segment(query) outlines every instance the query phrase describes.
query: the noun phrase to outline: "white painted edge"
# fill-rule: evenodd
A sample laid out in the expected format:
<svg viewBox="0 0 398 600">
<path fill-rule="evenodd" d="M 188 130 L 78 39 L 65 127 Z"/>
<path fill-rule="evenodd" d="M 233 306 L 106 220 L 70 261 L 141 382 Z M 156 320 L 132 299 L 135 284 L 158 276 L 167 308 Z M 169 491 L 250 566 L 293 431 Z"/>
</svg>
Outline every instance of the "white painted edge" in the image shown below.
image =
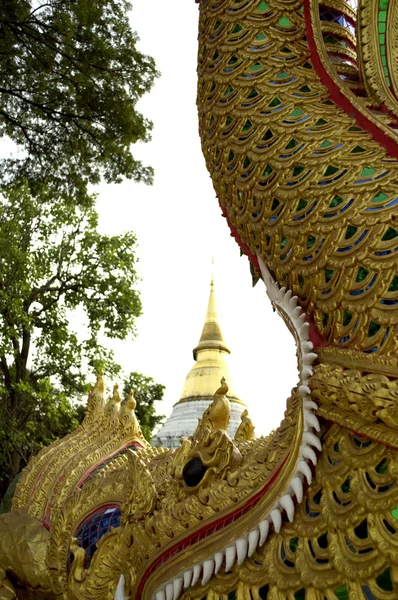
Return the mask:
<svg viewBox="0 0 398 600">
<path fill-rule="evenodd" d="M 220 549 L 205 560 L 190 567 L 160 586 L 152 596 L 152 600 L 177 600 L 182 591 L 194 586 L 198 581 L 204 586 L 214 573 L 218 572 L 223 566 L 226 572 L 232 569 L 236 561 L 240 565 L 245 558 L 253 555 L 257 547 L 263 545 L 272 529 L 278 534 L 282 525 L 282 512 L 285 512 L 289 521 L 293 522 L 295 511 L 294 496 L 297 503 L 301 503 L 303 496 L 303 479 L 311 485 L 312 473 L 309 463 L 316 466 L 317 456 L 313 448 L 321 452 L 321 441 L 314 431 L 318 433 L 320 429 L 318 420 L 314 412 L 318 407 L 311 397 L 309 379 L 313 373 L 313 363 L 317 356 L 313 351 L 313 345 L 309 338 L 309 327 L 304 311 L 298 304 L 298 298 L 285 288 L 279 288 L 262 259 L 258 257 L 260 267 L 267 294 L 271 301 L 290 323 L 295 332 L 299 344 L 303 367 L 300 374 L 299 394 L 303 401 L 303 414 L 304 426 L 303 441 L 296 470 L 291 479 L 286 493 L 281 496 L 256 527 L 229 545 Z M 119 582 L 114 600 L 126 600 L 124 593 L 124 580 L 122 588 Z M 122 589 L 123 595 L 119 595 Z"/>
</svg>

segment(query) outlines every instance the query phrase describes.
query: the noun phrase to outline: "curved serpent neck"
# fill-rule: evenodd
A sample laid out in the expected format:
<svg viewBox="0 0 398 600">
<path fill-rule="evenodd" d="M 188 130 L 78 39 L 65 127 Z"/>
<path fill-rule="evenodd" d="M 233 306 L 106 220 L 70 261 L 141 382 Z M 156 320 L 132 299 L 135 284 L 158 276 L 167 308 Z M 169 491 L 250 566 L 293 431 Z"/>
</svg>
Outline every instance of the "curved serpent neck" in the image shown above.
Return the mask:
<svg viewBox="0 0 398 600">
<path fill-rule="evenodd" d="M 330 78 L 314 69 L 317 47 L 306 42 L 309 23 L 320 21 L 319 8 L 296 0 L 237 3 L 233 0 L 200 2 L 198 110 L 203 152 L 223 211 L 236 238 L 258 270 L 257 256 L 262 257 L 280 285 L 293 291 L 320 333 L 326 346 L 380 355 L 396 356 L 398 345 L 397 325 L 398 281 L 396 257 L 398 232 L 394 221 L 398 202 L 396 187 L 398 165 L 383 145 L 374 140 L 377 123 L 367 132 L 365 118 L 357 120 L 354 108 L 338 107 L 333 99 L 336 95 Z M 332 57 L 326 51 L 317 61 L 333 69 Z M 318 47 L 327 48 L 322 40 L 318 39 Z M 342 32 L 347 28 L 334 23 Z M 322 30 L 314 30 L 320 39 Z"/>
</svg>

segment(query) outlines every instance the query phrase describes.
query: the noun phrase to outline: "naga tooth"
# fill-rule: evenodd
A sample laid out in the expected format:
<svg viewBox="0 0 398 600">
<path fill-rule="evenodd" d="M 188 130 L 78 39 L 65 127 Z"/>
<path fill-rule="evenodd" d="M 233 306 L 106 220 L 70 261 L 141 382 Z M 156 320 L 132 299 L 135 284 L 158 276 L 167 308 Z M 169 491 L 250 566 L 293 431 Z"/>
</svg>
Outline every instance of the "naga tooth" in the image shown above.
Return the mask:
<svg viewBox="0 0 398 600">
<path fill-rule="evenodd" d="M 312 375 L 314 371 L 313 370 L 311 366 L 312 365 L 306 365 L 304 362 L 301 371 L 301 375 L 305 384 Z"/>
<path fill-rule="evenodd" d="M 303 341 L 302 344 L 302 349 L 306 352 L 310 352 L 313 348 L 313 343 L 310 341 Z"/>
<path fill-rule="evenodd" d="M 156 593 L 156 600 L 166 600 L 166 593 L 164 589 L 162 589 Z"/>
<path fill-rule="evenodd" d="M 294 517 L 294 511 L 295 513 L 294 504 L 292 498 L 289 494 L 284 494 L 279 500 L 281 507 L 285 510 L 289 520 L 289 522 L 292 522 Z"/>
<path fill-rule="evenodd" d="M 301 326 L 299 331 L 300 337 L 306 341 L 308 339 L 309 331 L 309 324 L 308 322 L 304 322 Z"/>
<path fill-rule="evenodd" d="M 317 410 L 318 408 L 317 404 L 314 401 L 310 400 L 305 400 L 304 403 L 304 408 L 310 410 Z"/>
<path fill-rule="evenodd" d="M 212 559 L 208 559 L 203 562 L 203 574 L 201 584 L 204 585 L 208 582 L 212 575 L 214 570 L 214 560 Z"/>
<path fill-rule="evenodd" d="M 303 313 L 302 312 L 297 320 L 297 326 L 300 327 L 306 322 L 306 316 L 304 312 Z"/>
<path fill-rule="evenodd" d="M 275 509 L 270 512 L 270 516 L 274 526 L 275 532 L 278 533 L 280 532 L 282 522 L 281 513 L 279 509 Z"/>
<path fill-rule="evenodd" d="M 235 541 L 235 543 L 237 552 L 237 561 L 238 565 L 241 565 L 243 561 L 246 557 L 247 556 L 248 542 L 246 537 L 242 537 Z"/>
<path fill-rule="evenodd" d="M 217 574 L 222 564 L 224 556 L 224 554 L 221 550 L 220 552 L 216 552 L 214 556 L 215 564 L 215 566 L 214 573 Z"/>
<path fill-rule="evenodd" d="M 301 306 L 296 306 L 293 311 L 292 313 L 292 317 L 296 319 L 300 316 L 302 310 Z"/>
<path fill-rule="evenodd" d="M 196 584 L 199 579 L 200 574 L 202 566 L 200 563 L 193 566 L 193 575 L 191 583 L 192 588 L 195 584 Z"/>
<path fill-rule="evenodd" d="M 296 476 L 297 477 L 294 477 L 290 484 L 293 491 L 298 501 L 300 504 L 303 498 L 303 486 L 302 481 L 300 477 Z"/>
<path fill-rule="evenodd" d="M 174 592 L 173 596 L 173 600 L 177 600 L 180 594 L 182 587 L 183 581 L 181 577 L 177 577 L 173 582 L 173 588 Z"/>
<path fill-rule="evenodd" d="M 257 527 L 249 533 L 248 538 L 249 547 L 248 550 L 248 556 L 251 557 L 254 553 L 259 541 L 260 535 L 259 529 Z"/>
<path fill-rule="evenodd" d="M 190 586 L 193 574 L 193 572 L 192 568 L 190 568 L 185 571 L 183 575 L 183 581 L 184 589 L 186 589 Z"/>
<path fill-rule="evenodd" d="M 305 432 L 303 437 L 306 442 L 317 449 L 317 450 L 321 451 L 322 448 L 321 443 L 318 437 L 313 433 L 309 431 Z"/>
<path fill-rule="evenodd" d="M 305 411 L 305 424 L 312 427 L 318 432 L 320 431 L 320 427 L 319 422 L 317 418 L 313 413 Z"/>
<path fill-rule="evenodd" d="M 307 365 L 309 365 L 317 358 L 317 354 L 312 352 L 309 352 L 303 355 L 303 363 Z"/>
<path fill-rule="evenodd" d="M 235 543 L 234 545 L 228 546 L 225 551 L 226 558 L 225 563 L 225 572 L 229 572 L 231 569 L 236 557 L 236 548 Z"/>
<path fill-rule="evenodd" d="M 166 586 L 166 600 L 173 600 L 174 592 L 174 588 L 173 583 L 168 583 Z"/>
<path fill-rule="evenodd" d="M 114 600 L 126 600 L 125 592 L 124 591 L 124 587 L 125 579 L 123 574 L 122 573 L 119 579 L 115 593 Z"/>
<path fill-rule="evenodd" d="M 302 455 L 306 458 L 310 460 L 314 466 L 316 465 L 317 461 L 316 455 L 313 449 L 309 446 L 305 446 L 302 451 Z"/>
<path fill-rule="evenodd" d="M 308 464 L 304 461 L 300 461 L 298 465 L 297 470 L 303 474 L 306 478 L 309 485 L 311 484 L 312 480 L 312 473 L 310 468 Z"/>
<path fill-rule="evenodd" d="M 311 390 L 310 390 L 309 386 L 305 385 L 300 385 L 298 389 L 299 393 L 301 396 L 305 395 L 309 395 L 311 394 Z"/>
<path fill-rule="evenodd" d="M 269 522 L 268 520 L 264 520 L 259 523 L 258 528 L 259 526 L 260 536 L 259 545 L 262 546 L 266 540 L 268 535 L 269 529 Z"/>
</svg>

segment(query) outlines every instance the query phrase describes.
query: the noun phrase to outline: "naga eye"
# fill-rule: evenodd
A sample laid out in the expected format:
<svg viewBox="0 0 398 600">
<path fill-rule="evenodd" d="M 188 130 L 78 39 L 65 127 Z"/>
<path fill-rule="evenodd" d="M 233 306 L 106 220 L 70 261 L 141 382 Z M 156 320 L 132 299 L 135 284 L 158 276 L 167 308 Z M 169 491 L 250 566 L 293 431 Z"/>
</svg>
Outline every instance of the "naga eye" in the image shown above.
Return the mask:
<svg viewBox="0 0 398 600">
<path fill-rule="evenodd" d="M 194 487 L 198 485 L 202 479 L 207 469 L 202 462 L 199 457 L 194 457 L 184 466 L 183 473 L 183 478 L 187 486 Z"/>
</svg>

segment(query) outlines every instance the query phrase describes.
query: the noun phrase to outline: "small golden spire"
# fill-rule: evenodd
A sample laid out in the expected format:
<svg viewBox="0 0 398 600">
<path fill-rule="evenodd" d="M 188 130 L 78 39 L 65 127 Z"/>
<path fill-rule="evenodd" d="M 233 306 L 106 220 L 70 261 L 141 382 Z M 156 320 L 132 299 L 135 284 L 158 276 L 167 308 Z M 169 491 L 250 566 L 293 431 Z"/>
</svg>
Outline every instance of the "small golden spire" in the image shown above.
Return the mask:
<svg viewBox="0 0 398 600">
<path fill-rule="evenodd" d="M 254 425 L 252 421 L 249 416 L 247 408 L 241 413 L 241 422 L 236 432 L 234 440 L 239 441 L 250 441 L 255 439 L 254 429 L 255 431 Z"/>
<path fill-rule="evenodd" d="M 198 430 L 204 428 L 215 430 L 221 429 L 227 432 L 230 418 L 230 405 L 229 401 L 225 395 L 228 391 L 228 386 L 224 377 L 221 380 L 221 385 L 214 395 L 212 403 L 210 405 L 204 413 L 202 418 L 199 422 L 195 435 L 197 435 Z"/>
<path fill-rule="evenodd" d="M 120 402 L 121 402 L 121 398 L 118 390 L 119 388 L 118 384 L 115 384 L 113 388 L 113 394 L 106 404 L 105 407 L 104 411 L 107 416 L 110 417 L 116 416 L 119 410 Z"/>
<path fill-rule="evenodd" d="M 217 349 L 230 354 L 230 349 L 226 346 L 218 320 L 215 295 L 214 286 L 214 274 L 212 274 L 210 286 L 210 292 L 204 326 L 200 339 L 198 344 L 193 351 L 194 360 L 197 360 L 197 352 L 201 350 Z"/>
</svg>

